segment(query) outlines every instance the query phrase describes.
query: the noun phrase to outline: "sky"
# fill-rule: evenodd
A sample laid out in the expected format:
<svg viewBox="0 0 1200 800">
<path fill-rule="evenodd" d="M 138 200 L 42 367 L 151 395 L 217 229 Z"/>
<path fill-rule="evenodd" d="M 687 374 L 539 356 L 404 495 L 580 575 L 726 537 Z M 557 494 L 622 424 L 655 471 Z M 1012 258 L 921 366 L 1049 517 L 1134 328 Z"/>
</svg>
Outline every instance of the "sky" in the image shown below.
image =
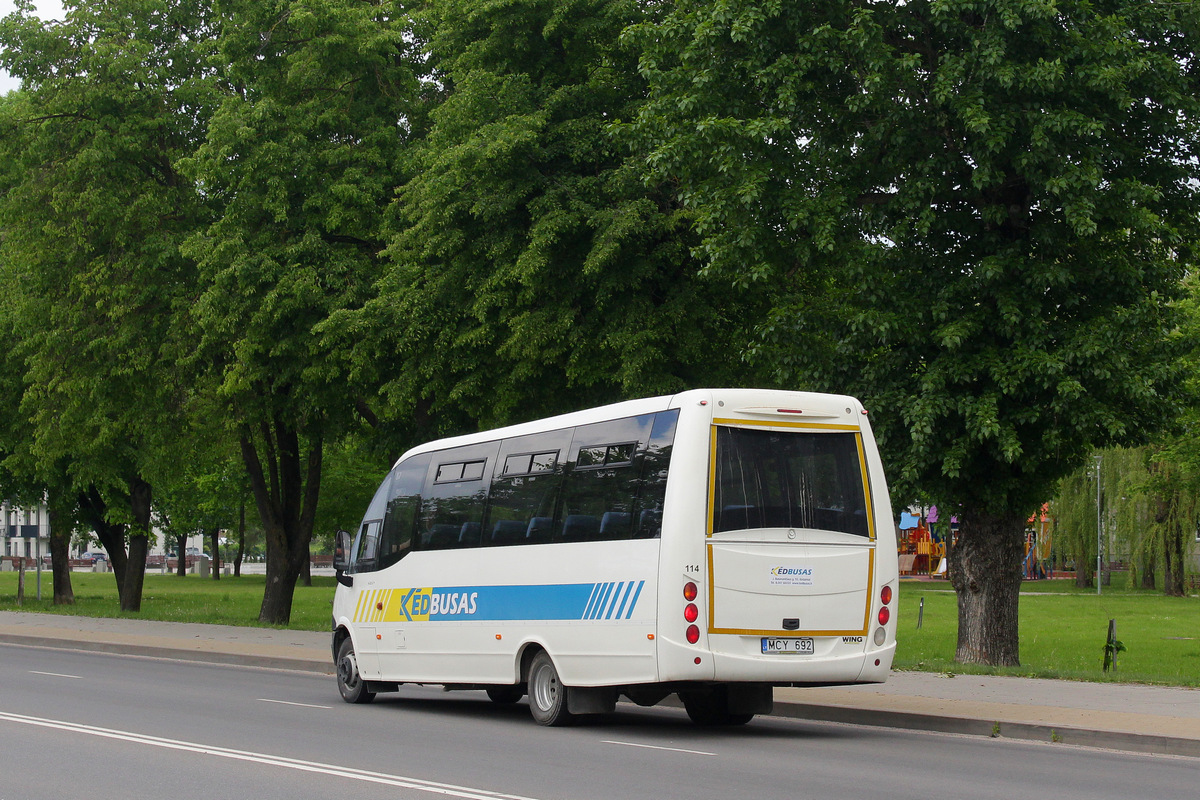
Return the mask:
<svg viewBox="0 0 1200 800">
<path fill-rule="evenodd" d="M 59 0 L 35 0 L 38 14 L 42 19 L 48 19 L 61 18 L 62 12 L 62 7 Z M 15 89 L 19 88 L 19 82 L 0 69 L 0 94 L 4 94 Z M 7 16 L 15 10 L 14 0 L 0 0 L 0 18 Z"/>
</svg>

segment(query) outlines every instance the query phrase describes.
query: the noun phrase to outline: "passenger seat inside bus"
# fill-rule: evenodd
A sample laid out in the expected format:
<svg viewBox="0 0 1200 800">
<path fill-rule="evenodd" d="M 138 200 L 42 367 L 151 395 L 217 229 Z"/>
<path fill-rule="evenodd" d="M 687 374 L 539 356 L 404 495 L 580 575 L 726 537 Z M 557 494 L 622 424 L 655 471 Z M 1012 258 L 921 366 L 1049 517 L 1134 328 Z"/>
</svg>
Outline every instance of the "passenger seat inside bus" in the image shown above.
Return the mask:
<svg viewBox="0 0 1200 800">
<path fill-rule="evenodd" d="M 563 527 L 563 540 L 568 542 L 589 541 L 597 539 L 600 531 L 600 521 L 593 515 L 568 515 L 565 519 Z"/>
<path fill-rule="evenodd" d="M 526 538 L 527 524 L 518 520 L 496 520 L 491 533 L 491 544 L 496 545 L 502 545 L 524 543 Z"/>
<path fill-rule="evenodd" d="M 532 517 L 529 522 L 526 533 L 526 538 L 529 543 L 545 543 L 551 541 L 553 530 L 553 517 Z"/>
<path fill-rule="evenodd" d="M 481 543 L 481 523 L 477 522 L 467 522 L 462 525 L 458 541 L 459 547 L 478 547 Z"/>
</svg>

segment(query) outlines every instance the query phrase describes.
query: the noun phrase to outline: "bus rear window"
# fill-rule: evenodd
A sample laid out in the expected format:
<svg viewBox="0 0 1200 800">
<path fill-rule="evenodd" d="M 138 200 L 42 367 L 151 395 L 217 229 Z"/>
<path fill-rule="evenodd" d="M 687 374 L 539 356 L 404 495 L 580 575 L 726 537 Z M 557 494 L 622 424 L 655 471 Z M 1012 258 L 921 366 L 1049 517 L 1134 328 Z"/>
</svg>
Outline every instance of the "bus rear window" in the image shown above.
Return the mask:
<svg viewBox="0 0 1200 800">
<path fill-rule="evenodd" d="M 869 536 L 862 468 L 856 434 L 847 432 L 777 431 L 722 426 L 717 428 L 716 470 L 713 532 L 767 528 L 805 528 Z"/>
</svg>

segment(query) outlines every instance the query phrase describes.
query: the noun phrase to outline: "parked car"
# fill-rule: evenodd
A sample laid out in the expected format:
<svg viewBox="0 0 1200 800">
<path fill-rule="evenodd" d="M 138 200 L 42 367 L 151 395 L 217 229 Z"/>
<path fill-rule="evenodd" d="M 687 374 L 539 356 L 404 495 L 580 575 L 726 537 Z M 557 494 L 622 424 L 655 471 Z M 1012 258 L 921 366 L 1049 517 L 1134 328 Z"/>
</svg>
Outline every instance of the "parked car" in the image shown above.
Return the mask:
<svg viewBox="0 0 1200 800">
<path fill-rule="evenodd" d="M 107 561 L 107 557 L 105 553 L 101 552 L 87 552 L 81 555 L 81 560 L 87 560 L 94 564 L 98 561 Z"/>
</svg>

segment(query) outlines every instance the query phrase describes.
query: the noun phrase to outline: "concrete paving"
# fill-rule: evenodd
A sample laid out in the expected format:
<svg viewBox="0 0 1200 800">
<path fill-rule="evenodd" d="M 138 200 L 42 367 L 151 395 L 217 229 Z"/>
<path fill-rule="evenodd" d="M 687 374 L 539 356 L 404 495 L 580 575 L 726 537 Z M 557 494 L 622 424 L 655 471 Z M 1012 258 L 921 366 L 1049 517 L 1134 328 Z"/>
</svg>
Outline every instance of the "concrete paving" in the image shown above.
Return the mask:
<svg viewBox="0 0 1200 800">
<path fill-rule="evenodd" d="M 837 722 L 1093 746 L 1132 751 L 1200 757 L 1200 690 L 1186 688 L 911 672 L 895 672 L 886 684 L 845 687 L 775 689 L 775 715 Z M 333 673 L 328 633 L 139 620 L 94 618 L 0 611 L 0 642 L 28 645 L 326 673 Z"/>
</svg>

